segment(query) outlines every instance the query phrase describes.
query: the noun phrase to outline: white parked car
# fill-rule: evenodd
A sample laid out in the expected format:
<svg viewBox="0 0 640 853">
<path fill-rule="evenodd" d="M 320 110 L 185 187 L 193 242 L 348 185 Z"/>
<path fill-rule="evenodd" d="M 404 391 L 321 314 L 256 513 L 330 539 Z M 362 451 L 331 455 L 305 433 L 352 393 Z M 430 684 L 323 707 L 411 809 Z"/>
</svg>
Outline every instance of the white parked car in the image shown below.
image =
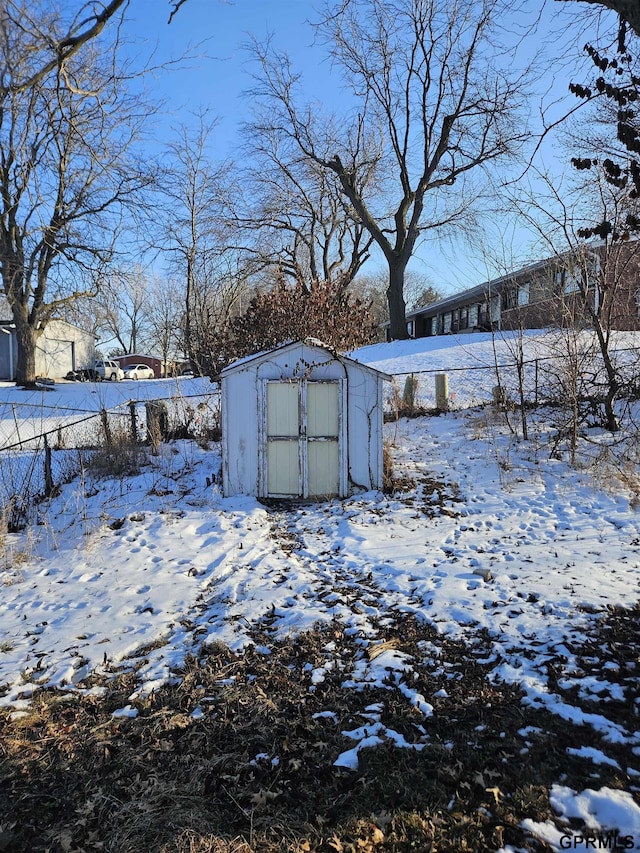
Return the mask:
<svg viewBox="0 0 640 853">
<path fill-rule="evenodd" d="M 118 381 L 122 380 L 125 377 L 123 371 L 117 362 L 110 360 L 100 360 L 95 362 L 94 369 L 99 380 Z"/>
<path fill-rule="evenodd" d="M 152 368 L 144 364 L 135 364 L 133 365 L 129 365 L 124 368 L 124 378 L 136 380 L 141 379 L 151 379 L 155 378 L 155 374 Z"/>
</svg>

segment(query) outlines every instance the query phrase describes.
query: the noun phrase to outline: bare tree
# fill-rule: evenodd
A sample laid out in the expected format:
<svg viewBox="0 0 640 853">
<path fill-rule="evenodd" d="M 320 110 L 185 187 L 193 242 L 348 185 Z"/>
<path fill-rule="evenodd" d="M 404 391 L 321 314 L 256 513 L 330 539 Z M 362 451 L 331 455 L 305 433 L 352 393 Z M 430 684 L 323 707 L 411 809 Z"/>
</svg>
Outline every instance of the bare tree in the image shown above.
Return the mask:
<svg viewBox="0 0 640 853">
<path fill-rule="evenodd" d="M 386 291 L 388 287 L 388 277 L 382 268 L 374 273 L 361 274 L 351 283 L 349 289 L 352 295 L 364 301 L 375 318 L 377 323 L 380 328 L 381 336 L 384 335 L 384 327 L 389 320 L 388 302 L 386 298 Z M 408 269 L 405 274 L 405 294 L 406 304 L 413 310 L 438 301 L 443 298 L 442 294 L 435 286 L 429 276 L 419 271 Z"/>
<path fill-rule="evenodd" d="M 135 265 L 132 269 L 110 271 L 100 285 L 97 296 L 92 300 L 92 307 L 97 317 L 97 330 L 101 337 L 116 341 L 122 354 L 138 353 L 150 341 L 150 293 L 150 282 L 141 267 Z"/>
<path fill-rule="evenodd" d="M 175 139 L 169 146 L 164 177 L 161 188 L 163 197 L 158 248 L 170 255 L 174 271 L 184 282 L 184 351 L 188 358 L 195 359 L 195 349 L 193 329 L 194 312 L 200 284 L 214 281 L 212 272 L 225 248 L 224 211 L 227 207 L 224 178 L 229 168 L 228 164 L 213 163 L 208 151 L 216 122 L 210 119 L 205 111 L 196 116 L 195 130 L 183 124 L 177 130 Z"/>
<path fill-rule="evenodd" d="M 183 341 L 182 336 L 184 306 L 180 289 L 178 283 L 161 277 L 154 277 L 151 281 L 147 295 L 148 301 L 147 307 L 149 331 L 149 340 L 153 350 L 161 356 L 165 371 L 170 370 L 170 363 L 178 360 Z"/>
<path fill-rule="evenodd" d="M 255 294 L 255 289 L 251 284 L 252 268 L 243 258 L 234 257 L 226 254 L 216 259 L 217 262 L 208 264 L 199 269 L 196 289 L 193 296 L 191 327 L 193 350 L 192 360 L 200 372 L 212 375 L 212 365 L 216 362 L 221 340 L 227 338 L 227 330 L 231 322 L 245 311 Z"/>
<path fill-rule="evenodd" d="M 32 36 L 30 63 L 14 70 L 3 79 L 0 85 L 0 98 L 11 92 L 26 91 L 38 86 L 52 74 L 65 73 L 71 59 L 88 44 L 99 36 L 110 21 L 128 6 L 129 0 L 111 0 L 107 2 L 95 2 L 90 5 L 82 0 L 76 4 L 77 9 L 64 20 L 60 18 L 58 27 L 48 32 L 48 38 L 43 38 L 41 14 L 43 6 L 30 3 L 28 8 L 18 0 L 3 0 L 2 15 L 5 22 L 18 23 Z"/>
<path fill-rule="evenodd" d="M 578 0 L 581 2 L 617 13 L 622 19 L 626 21 L 637 34 L 640 35 L 640 6 L 636 0 Z M 576 2 L 576 0 L 557 0 L 557 2 Z"/>
<path fill-rule="evenodd" d="M 19 384 L 31 384 L 35 378 L 35 353 L 37 341 L 50 318 L 60 311 L 67 303 L 92 290 L 97 273 L 110 261 L 122 213 L 151 178 L 147 168 L 136 162 L 130 150 L 141 123 L 138 101 L 123 89 L 117 73 L 117 36 L 108 44 L 94 40 L 106 18 L 91 29 L 69 23 L 52 0 L 36 3 L 23 0 L 5 0 L 0 17 L 0 61 L 2 65 L 0 92 L 0 258 L 2 286 L 16 328 L 18 351 L 16 378 Z M 55 67 L 42 61 L 53 45 L 58 46 L 59 54 Z M 59 35 L 78 30 L 85 35 L 76 45 Z M 111 3 L 102 10 L 114 14 L 121 4 Z"/>
<path fill-rule="evenodd" d="M 521 108 L 525 94 L 525 75 L 509 68 L 510 54 L 501 44 L 500 26 L 514 6 L 509 0 L 345 0 L 329 8 L 317 32 L 328 45 L 334 64 L 342 71 L 356 108 L 338 123 L 320 122 L 316 105 L 301 106 L 297 100 L 297 78 L 287 57 L 266 46 L 253 50 L 259 62 L 257 96 L 266 101 L 272 117 L 271 126 L 292 141 L 304 155 L 335 175 L 354 213 L 383 253 L 390 271 L 387 292 L 392 338 L 406 338 L 404 273 L 420 237 L 461 223 L 469 213 L 472 180 L 480 176 L 489 164 L 513 154 L 528 135 Z M 374 171 L 376 181 L 363 180 L 364 173 Z M 346 128 L 337 136 L 334 127 Z"/>
<path fill-rule="evenodd" d="M 558 324 L 577 329 L 585 327 L 592 328 L 604 371 L 603 425 L 613 433 L 620 428 L 615 406 L 622 388 L 612 343 L 614 330 L 622 328 L 634 328 L 638 326 L 637 281 L 640 265 L 640 241 L 619 241 L 614 237 L 619 223 L 624 223 L 630 211 L 637 211 L 637 202 L 629 197 L 628 189 L 613 186 L 601 171 L 598 181 L 575 182 L 569 190 L 539 175 L 535 191 L 521 193 L 515 204 L 522 218 L 537 230 L 541 241 L 558 257 L 554 296 L 558 303 Z M 581 235 L 585 223 L 592 219 L 595 212 L 614 224 L 613 232 L 590 244 L 584 241 Z M 541 191 L 546 182 L 547 194 Z"/>
<path fill-rule="evenodd" d="M 169 18 L 169 24 L 171 22 L 178 11 L 188 0 L 169 0 L 170 4 L 172 7 Z"/>
<path fill-rule="evenodd" d="M 336 177 L 304 154 L 280 131 L 270 126 L 270 115 L 257 115 L 253 123 L 246 128 L 250 142 L 247 146 L 245 156 L 252 165 L 245 172 L 244 179 L 246 203 L 234 214 L 242 235 L 248 232 L 255 238 L 251 242 L 243 241 L 243 247 L 266 266 L 275 266 L 295 282 L 310 283 L 339 276 L 345 284 L 352 281 L 369 256 L 372 238 L 357 217 L 342 193 Z"/>
</svg>

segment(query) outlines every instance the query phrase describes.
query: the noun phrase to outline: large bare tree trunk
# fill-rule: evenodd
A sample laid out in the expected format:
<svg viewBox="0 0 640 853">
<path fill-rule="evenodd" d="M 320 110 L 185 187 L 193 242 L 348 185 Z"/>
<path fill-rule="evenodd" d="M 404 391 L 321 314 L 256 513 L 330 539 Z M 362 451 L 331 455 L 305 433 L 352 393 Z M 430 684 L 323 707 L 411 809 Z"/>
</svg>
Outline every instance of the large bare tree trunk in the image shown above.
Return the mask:
<svg viewBox="0 0 640 853">
<path fill-rule="evenodd" d="M 16 369 L 16 384 L 20 386 L 29 386 L 35 384 L 36 374 L 36 365 L 35 360 L 37 341 L 42 333 L 40 329 L 36 330 L 29 324 L 26 311 L 14 310 L 13 314 L 16 330 L 18 355 Z"/>
<path fill-rule="evenodd" d="M 389 268 L 389 284 L 386 292 L 388 301 L 390 325 L 389 329 L 391 340 L 401 340 L 409 337 L 406 320 L 406 305 L 404 297 L 404 280 L 407 261 L 394 258 L 388 260 Z"/>
</svg>

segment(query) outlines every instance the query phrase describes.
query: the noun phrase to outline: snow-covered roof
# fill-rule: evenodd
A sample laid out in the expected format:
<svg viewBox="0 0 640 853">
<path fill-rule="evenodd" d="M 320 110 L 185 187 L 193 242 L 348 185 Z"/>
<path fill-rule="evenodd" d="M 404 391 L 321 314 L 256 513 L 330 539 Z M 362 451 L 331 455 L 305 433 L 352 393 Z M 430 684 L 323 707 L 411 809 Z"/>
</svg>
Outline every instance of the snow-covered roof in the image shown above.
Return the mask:
<svg viewBox="0 0 640 853">
<path fill-rule="evenodd" d="M 270 358 L 276 353 L 280 354 L 296 348 L 302 345 L 329 355 L 335 360 L 343 362 L 349 362 L 355 365 L 361 370 L 389 380 L 390 376 L 379 370 L 345 355 L 338 353 L 333 349 L 315 338 L 308 338 L 303 341 L 297 340 L 287 342 L 277 346 L 272 349 L 258 352 L 237 360 L 223 369 L 221 373 L 221 379 L 245 368 L 249 364 L 258 364 Z"/>
</svg>

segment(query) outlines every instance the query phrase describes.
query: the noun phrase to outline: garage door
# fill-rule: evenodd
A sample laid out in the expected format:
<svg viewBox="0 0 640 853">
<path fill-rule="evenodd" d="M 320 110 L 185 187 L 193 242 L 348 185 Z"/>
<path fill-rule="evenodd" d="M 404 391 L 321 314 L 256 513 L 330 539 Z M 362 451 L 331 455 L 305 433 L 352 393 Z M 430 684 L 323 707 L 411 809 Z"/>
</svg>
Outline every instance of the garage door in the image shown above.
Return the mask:
<svg viewBox="0 0 640 853">
<path fill-rule="evenodd" d="M 58 340 L 53 340 L 45 338 L 37 349 L 36 354 L 36 372 L 40 375 L 52 378 L 59 378 L 63 377 L 70 371 L 74 369 L 74 344 L 72 341 Z"/>
</svg>

